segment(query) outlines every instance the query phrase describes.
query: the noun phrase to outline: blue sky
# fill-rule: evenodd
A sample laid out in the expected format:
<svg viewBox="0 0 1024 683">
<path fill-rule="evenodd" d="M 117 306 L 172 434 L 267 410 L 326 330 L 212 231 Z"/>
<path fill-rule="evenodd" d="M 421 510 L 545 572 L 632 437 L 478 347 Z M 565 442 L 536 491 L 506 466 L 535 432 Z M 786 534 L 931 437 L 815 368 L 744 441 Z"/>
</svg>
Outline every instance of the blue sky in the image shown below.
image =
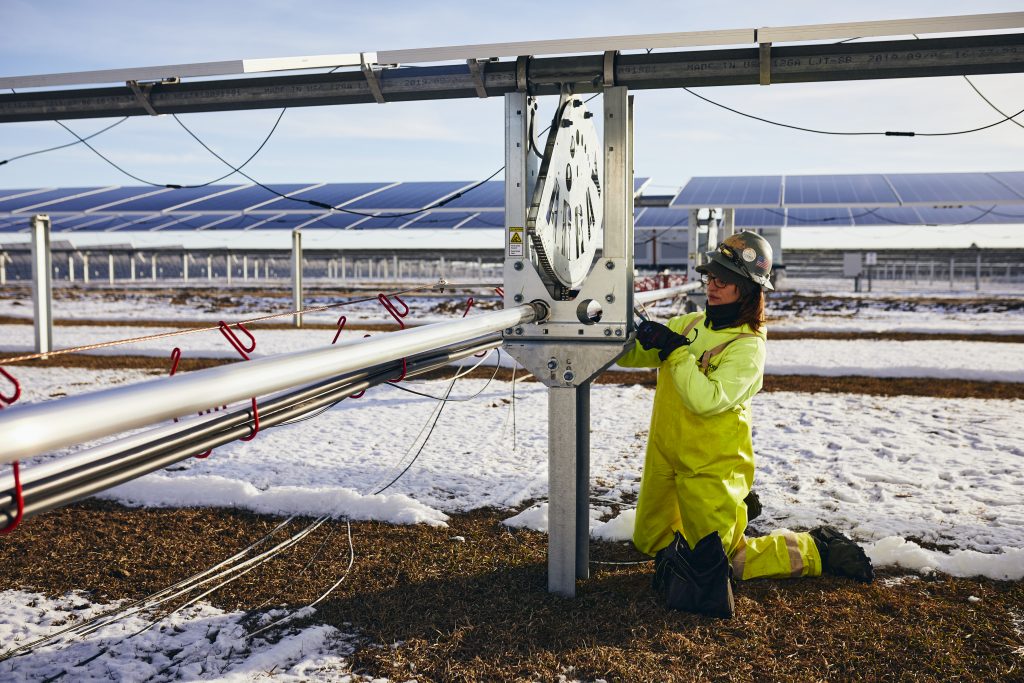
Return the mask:
<svg viewBox="0 0 1024 683">
<path fill-rule="evenodd" d="M 374 2 L 279 1 L 204 2 L 0 0 L 0 21 L 5 38 L 0 45 L 0 76 L 247 58 L 287 56 L 551 38 L 792 25 L 1021 10 L 1020 1 L 827 3 L 798 1 L 670 2 Z M 744 119 L 706 104 L 683 91 L 636 92 L 635 170 L 665 188 L 680 186 L 689 176 L 805 173 L 1024 170 L 1024 129 L 1009 123 L 981 133 L 944 138 L 842 138 L 789 131 Z M 284 116 L 276 135 L 246 171 L 264 182 L 460 179 L 482 179 L 503 165 L 502 98 L 440 102 L 291 109 Z M 887 81 L 709 88 L 701 93 L 749 113 L 802 126 L 840 130 L 955 130 L 989 123 L 999 118 L 960 77 Z M 94 140 L 95 146 L 134 174 L 159 183 L 199 183 L 222 175 L 225 169 L 168 117 L 136 117 Z M 81 146 L 0 165 L 0 188 L 135 184 Z M 183 120 L 224 157 L 239 164 L 259 145 L 277 117 L 278 110 L 184 115 Z M 0 125 L 0 159 L 71 141 L 71 137 L 54 122 Z M 1007 112 L 1024 108 L 1024 74 L 971 77 L 983 93 Z M 83 136 L 104 127 L 110 120 L 71 121 L 70 125 Z"/>
</svg>

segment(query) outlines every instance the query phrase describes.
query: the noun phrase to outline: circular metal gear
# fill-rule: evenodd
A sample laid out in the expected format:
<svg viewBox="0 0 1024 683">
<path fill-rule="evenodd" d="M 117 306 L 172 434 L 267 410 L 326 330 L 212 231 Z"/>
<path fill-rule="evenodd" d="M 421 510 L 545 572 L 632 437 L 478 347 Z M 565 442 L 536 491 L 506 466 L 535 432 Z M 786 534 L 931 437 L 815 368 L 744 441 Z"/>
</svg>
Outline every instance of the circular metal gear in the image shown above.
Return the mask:
<svg viewBox="0 0 1024 683">
<path fill-rule="evenodd" d="M 563 95 L 547 143 L 527 221 L 527 231 L 543 272 L 557 290 L 579 288 L 591 268 L 596 251 L 603 243 L 603 206 L 601 182 L 601 145 L 592 119 L 581 99 L 571 95 Z"/>
</svg>

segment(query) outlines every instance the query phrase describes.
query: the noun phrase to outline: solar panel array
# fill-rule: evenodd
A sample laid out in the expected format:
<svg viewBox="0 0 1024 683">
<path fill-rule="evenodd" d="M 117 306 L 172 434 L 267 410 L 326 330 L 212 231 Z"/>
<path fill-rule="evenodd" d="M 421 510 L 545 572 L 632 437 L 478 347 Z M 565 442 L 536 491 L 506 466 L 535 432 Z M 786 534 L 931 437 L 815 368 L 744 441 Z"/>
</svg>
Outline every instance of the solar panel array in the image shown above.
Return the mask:
<svg viewBox="0 0 1024 683">
<path fill-rule="evenodd" d="M 0 232 L 26 231 L 31 214 L 48 213 L 55 232 L 196 230 L 213 231 L 418 229 L 492 229 L 504 227 L 504 182 L 432 181 L 428 182 L 381 182 L 254 185 L 214 185 L 193 188 L 99 187 L 15 189 L 0 190 Z M 895 174 L 705 177 L 692 178 L 667 207 L 639 208 L 636 214 L 636 229 L 686 228 L 690 208 L 734 207 L 737 228 L 832 226 L 1024 223 L 1024 172 Z M 639 194 L 649 183 L 649 178 L 635 178 L 634 191 Z"/>
<path fill-rule="evenodd" d="M 719 177 L 701 177 L 691 179 L 670 204 L 674 208 L 730 207 L 735 208 L 785 208 L 939 206 L 971 204 L 1024 204 L 1024 172 L 993 172 L 989 173 L 943 173 L 767 176 Z"/>
</svg>

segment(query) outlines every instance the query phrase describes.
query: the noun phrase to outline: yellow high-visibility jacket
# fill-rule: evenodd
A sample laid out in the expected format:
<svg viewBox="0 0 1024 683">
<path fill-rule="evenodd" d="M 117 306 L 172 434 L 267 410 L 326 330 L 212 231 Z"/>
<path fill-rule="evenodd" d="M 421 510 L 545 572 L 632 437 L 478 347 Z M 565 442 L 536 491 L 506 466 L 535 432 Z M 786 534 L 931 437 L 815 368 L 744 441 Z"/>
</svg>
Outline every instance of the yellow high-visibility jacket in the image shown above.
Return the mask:
<svg viewBox="0 0 1024 683">
<path fill-rule="evenodd" d="M 766 331 L 763 327 L 756 333 L 747 325 L 717 330 L 705 326 L 703 311 L 671 318 L 667 327 L 681 334 L 688 327 L 692 344 L 674 350 L 664 363 L 658 357 L 658 349 L 644 350 L 638 343 L 617 362 L 623 367 L 659 367 L 647 452 L 638 503 L 634 541 L 638 549 L 650 555 L 669 544 L 678 529 L 692 547 L 707 534 L 718 530 L 730 558 L 744 544 L 743 533 L 747 523 L 744 499 L 753 484 L 754 464 L 750 400 L 761 389 L 766 353 Z"/>
</svg>

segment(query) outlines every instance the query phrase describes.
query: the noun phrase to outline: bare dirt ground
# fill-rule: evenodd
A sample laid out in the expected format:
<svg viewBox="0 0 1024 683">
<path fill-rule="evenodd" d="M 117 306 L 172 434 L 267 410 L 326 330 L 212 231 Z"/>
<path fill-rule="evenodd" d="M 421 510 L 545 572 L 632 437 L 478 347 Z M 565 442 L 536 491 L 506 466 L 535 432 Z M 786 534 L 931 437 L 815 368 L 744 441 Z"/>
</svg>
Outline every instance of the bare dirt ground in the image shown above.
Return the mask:
<svg viewBox="0 0 1024 683">
<path fill-rule="evenodd" d="M 722 620 L 664 610 L 650 588 L 652 565 L 593 565 L 591 578 L 579 582 L 576 599 L 562 599 L 546 593 L 546 535 L 502 526 L 506 512 L 484 510 L 453 517 L 448 528 L 352 523 L 356 560 L 351 573 L 312 618 L 362 636 L 363 645 L 352 658 L 355 671 L 398 681 L 569 680 L 647 681 L 778 680 L 1024 681 L 1024 635 L 1016 624 L 1024 605 L 1024 583 L 936 576 L 899 578 L 889 570 L 868 586 L 832 577 L 740 583 L 736 589 L 736 617 Z M 0 589 L 22 588 L 56 595 L 72 589 L 86 591 L 92 600 L 137 599 L 211 565 L 269 532 L 280 520 L 227 509 L 131 509 L 92 500 L 31 519 L 16 534 L 0 539 Z M 307 541 L 207 598 L 225 609 L 250 609 L 264 602 L 302 607 L 342 576 L 349 556 L 344 522 L 334 522 L 318 529 Z M 642 560 L 626 544 L 594 542 L 592 561 Z"/>
</svg>

